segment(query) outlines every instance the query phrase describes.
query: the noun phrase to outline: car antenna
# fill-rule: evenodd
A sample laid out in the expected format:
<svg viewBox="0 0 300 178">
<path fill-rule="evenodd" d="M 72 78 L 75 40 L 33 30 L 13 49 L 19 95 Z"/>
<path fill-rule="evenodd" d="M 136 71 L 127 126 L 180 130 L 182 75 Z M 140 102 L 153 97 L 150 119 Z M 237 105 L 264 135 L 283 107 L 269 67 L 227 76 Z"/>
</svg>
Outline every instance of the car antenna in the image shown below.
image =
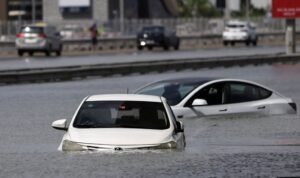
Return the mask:
<svg viewBox="0 0 300 178">
<path fill-rule="evenodd" d="M 126 91 L 127 94 L 129 94 L 129 88 L 127 88 Z"/>
</svg>

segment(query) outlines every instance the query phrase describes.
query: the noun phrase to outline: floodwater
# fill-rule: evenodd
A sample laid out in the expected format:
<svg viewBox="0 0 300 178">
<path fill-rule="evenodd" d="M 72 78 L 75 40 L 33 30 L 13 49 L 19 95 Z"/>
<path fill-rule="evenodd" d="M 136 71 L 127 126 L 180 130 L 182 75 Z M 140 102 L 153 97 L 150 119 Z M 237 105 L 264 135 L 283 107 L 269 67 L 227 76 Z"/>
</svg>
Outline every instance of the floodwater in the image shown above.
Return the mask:
<svg viewBox="0 0 300 178">
<path fill-rule="evenodd" d="M 47 177 L 55 178 L 104 177 L 176 177 L 180 178 L 187 177 L 206 177 L 210 178 L 221 177 L 230 178 L 235 177 L 277 177 L 300 176 L 300 120 L 299 115 L 284 115 L 263 117 L 247 116 L 241 118 L 235 117 L 204 118 L 192 119 L 183 119 L 185 126 L 187 145 L 185 151 L 140 151 L 118 152 L 110 151 L 102 153 L 64 153 L 56 151 L 64 132 L 51 129 L 51 123 L 57 119 L 70 118 L 82 99 L 87 95 L 107 93 L 126 93 L 127 89 L 131 91 L 147 83 L 165 78 L 194 76 L 205 77 L 222 77 L 248 79 L 268 86 L 293 99 L 299 106 L 300 100 L 300 64 L 277 64 L 271 65 L 225 68 L 203 69 L 194 71 L 188 70 L 178 72 L 172 71 L 160 74 L 154 73 L 145 75 L 117 76 L 109 78 L 92 78 L 85 80 L 55 83 L 0 86 L 0 177 L 34 178 Z"/>
</svg>

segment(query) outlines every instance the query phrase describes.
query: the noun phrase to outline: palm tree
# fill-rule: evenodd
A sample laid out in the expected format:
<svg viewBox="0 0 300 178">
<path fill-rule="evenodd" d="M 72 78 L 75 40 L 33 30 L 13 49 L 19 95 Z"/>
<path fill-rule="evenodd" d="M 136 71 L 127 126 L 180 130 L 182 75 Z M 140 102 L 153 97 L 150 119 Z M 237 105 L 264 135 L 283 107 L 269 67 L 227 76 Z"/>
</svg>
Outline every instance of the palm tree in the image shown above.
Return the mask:
<svg viewBox="0 0 300 178">
<path fill-rule="evenodd" d="M 210 17 L 218 15 L 218 13 L 215 7 L 207 0 L 178 0 L 180 14 L 184 17 L 199 17 L 201 16 Z"/>
</svg>

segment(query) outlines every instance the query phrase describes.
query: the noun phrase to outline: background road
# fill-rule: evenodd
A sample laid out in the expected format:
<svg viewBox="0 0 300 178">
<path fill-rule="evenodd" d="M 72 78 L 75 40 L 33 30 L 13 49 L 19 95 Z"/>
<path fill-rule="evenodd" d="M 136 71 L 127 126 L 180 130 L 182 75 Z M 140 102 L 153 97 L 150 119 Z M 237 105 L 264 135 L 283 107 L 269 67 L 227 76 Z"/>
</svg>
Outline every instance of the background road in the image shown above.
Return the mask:
<svg viewBox="0 0 300 178">
<path fill-rule="evenodd" d="M 55 119 L 70 118 L 82 99 L 87 95 L 106 93 L 126 93 L 127 88 L 131 91 L 140 86 L 150 82 L 164 78 L 194 76 L 229 77 L 247 79 L 264 84 L 295 100 L 299 106 L 300 100 L 300 64 L 270 65 L 225 68 L 203 69 L 195 71 L 188 70 L 177 72 L 172 71 L 161 74 L 153 73 L 141 76 L 137 75 L 122 77 L 117 76 L 110 78 L 90 78 L 86 80 L 56 83 L 2 86 L 0 90 L 0 111 L 1 115 L 0 134 L 0 177 L 49 177 L 53 178 L 68 177 L 72 178 L 81 177 L 195 177 L 244 177 L 271 177 L 300 176 L 300 120 L 299 115 L 286 115 L 265 117 L 217 118 L 184 119 L 187 142 L 187 147 L 183 152 L 171 151 L 141 151 L 94 153 L 62 153 L 56 150 L 62 138 L 63 132 L 52 129 L 51 124 Z M 63 61 L 74 60 L 71 58 L 55 59 L 34 58 L 38 64 L 45 60 L 52 64 L 52 60 Z M 140 56 L 173 55 L 178 53 L 148 52 Z M 257 53 L 270 50 L 274 52 L 276 48 L 253 48 Z M 245 48 L 243 53 L 255 53 Z M 200 50 L 189 55 L 203 54 Z M 18 67 L 22 61 L 13 60 Z M 96 62 L 99 57 L 89 57 Z M 127 54 L 128 59 L 135 55 Z M 10 61 L 1 61 L 1 65 Z M 211 50 L 211 54 L 219 52 Z M 184 51 L 180 54 L 189 54 Z"/>
<path fill-rule="evenodd" d="M 249 47 L 239 46 L 237 47 L 218 48 L 208 49 L 191 50 L 171 51 L 163 51 L 159 50 L 155 51 L 146 51 L 130 53 L 103 54 L 99 55 L 93 54 L 89 56 L 74 56 L 50 57 L 44 57 L 43 55 L 35 57 L 9 58 L 1 58 L 0 63 L 0 70 L 15 69 L 27 69 L 32 68 L 51 67 L 68 66 L 81 65 L 106 64 L 110 63 L 131 62 L 143 61 L 156 60 L 173 59 L 196 58 L 225 57 L 234 56 L 246 56 L 261 55 L 283 53 L 285 52 L 285 46 L 267 46 Z"/>
</svg>

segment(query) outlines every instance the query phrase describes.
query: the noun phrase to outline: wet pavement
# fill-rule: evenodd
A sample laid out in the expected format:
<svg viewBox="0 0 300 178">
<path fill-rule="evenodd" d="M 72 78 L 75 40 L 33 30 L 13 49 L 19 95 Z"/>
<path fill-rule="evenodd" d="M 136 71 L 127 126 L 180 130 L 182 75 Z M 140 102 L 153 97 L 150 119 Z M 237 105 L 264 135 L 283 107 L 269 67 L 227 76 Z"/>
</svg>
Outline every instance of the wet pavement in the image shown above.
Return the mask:
<svg viewBox="0 0 300 178">
<path fill-rule="evenodd" d="M 172 71 L 160 74 L 154 73 L 145 75 L 117 76 L 110 78 L 92 78 L 77 81 L 53 83 L 4 86 L 0 87 L 0 144 L 0 177 L 18 177 L 22 178 L 49 177 L 63 178 L 96 177 L 185 177 L 224 178 L 241 177 L 245 178 L 260 177 L 291 177 L 300 176 L 300 115 L 285 115 L 262 117 L 249 116 L 241 117 L 228 117 L 188 119 L 183 119 L 185 126 L 187 145 L 185 151 L 140 151 L 118 152 L 109 151 L 104 153 L 63 153 L 56 150 L 64 132 L 52 129 L 51 124 L 55 119 L 70 118 L 82 99 L 87 95 L 107 93 L 126 93 L 127 88 L 131 91 L 146 83 L 165 78 L 193 76 L 206 77 L 223 77 L 248 79 L 265 85 L 278 91 L 282 94 L 291 97 L 299 106 L 300 100 L 300 64 L 270 65 L 225 68 L 203 69 L 194 71 L 188 70 L 178 72 Z"/>
</svg>

